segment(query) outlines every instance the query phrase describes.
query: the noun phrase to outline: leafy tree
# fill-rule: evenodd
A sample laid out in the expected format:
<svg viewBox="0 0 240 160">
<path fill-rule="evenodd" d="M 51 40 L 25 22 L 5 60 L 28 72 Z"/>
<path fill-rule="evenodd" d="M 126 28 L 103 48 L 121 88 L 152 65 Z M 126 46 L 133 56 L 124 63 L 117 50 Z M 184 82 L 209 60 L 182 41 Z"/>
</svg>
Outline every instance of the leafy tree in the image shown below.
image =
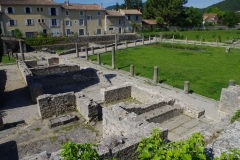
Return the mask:
<svg viewBox="0 0 240 160">
<path fill-rule="evenodd" d="M 239 19 L 236 13 L 234 12 L 228 11 L 226 15 L 223 19 L 223 24 L 228 25 L 226 26 L 232 27 L 236 25 L 237 25 L 237 24 L 239 21 Z"/>
<path fill-rule="evenodd" d="M 146 19 L 155 19 L 156 18 L 154 12 L 151 7 L 150 4 L 149 0 L 148 2 L 147 0 L 144 5 L 143 14 L 143 18 Z"/>
<path fill-rule="evenodd" d="M 187 9 L 186 12 L 187 17 L 186 20 L 186 25 L 191 26 L 201 26 L 202 24 L 202 16 L 199 9 L 192 7 L 191 7 Z"/>
<path fill-rule="evenodd" d="M 157 17 L 156 20 L 158 26 L 162 25 L 164 21 L 165 20 L 161 17 Z"/>
<path fill-rule="evenodd" d="M 121 5 L 121 8 L 124 9 L 128 8 L 129 9 L 139 9 L 137 10 L 142 9 L 142 0 L 124 0 L 124 4 Z"/>
<path fill-rule="evenodd" d="M 135 22 L 131 22 L 130 24 L 134 32 L 138 29 L 138 27 L 142 26 L 141 25 Z"/>
<path fill-rule="evenodd" d="M 208 7 L 205 13 L 214 13 L 218 15 L 219 19 L 223 19 L 225 16 L 227 12 L 225 11 L 223 11 L 216 7 L 210 7 L 209 9 Z"/>
<path fill-rule="evenodd" d="M 0 64 L 2 62 L 3 50 L 3 43 L 1 38 L 2 34 L 2 30 L 1 25 L 0 23 Z"/>
<path fill-rule="evenodd" d="M 14 31 L 14 36 L 17 38 L 22 38 L 23 37 L 21 32 L 17 27 Z"/>
<path fill-rule="evenodd" d="M 118 2 L 116 2 L 115 10 L 118 11 L 120 7 Z"/>
</svg>

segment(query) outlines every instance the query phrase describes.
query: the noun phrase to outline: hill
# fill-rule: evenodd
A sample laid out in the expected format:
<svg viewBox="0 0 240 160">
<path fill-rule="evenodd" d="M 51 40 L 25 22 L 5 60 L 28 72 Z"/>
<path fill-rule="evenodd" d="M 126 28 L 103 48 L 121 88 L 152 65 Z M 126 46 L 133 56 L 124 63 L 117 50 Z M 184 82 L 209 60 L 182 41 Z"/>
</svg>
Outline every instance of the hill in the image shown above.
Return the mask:
<svg viewBox="0 0 240 160">
<path fill-rule="evenodd" d="M 216 7 L 220 9 L 221 10 L 236 11 L 240 11 L 240 1 L 238 0 L 223 0 L 223 1 L 212 5 L 204 9 L 206 9 L 212 7 Z"/>
<path fill-rule="evenodd" d="M 109 10 L 110 10 L 114 9 L 115 11 L 116 5 L 111 5 L 113 6 L 109 6 L 104 9 Z"/>
</svg>

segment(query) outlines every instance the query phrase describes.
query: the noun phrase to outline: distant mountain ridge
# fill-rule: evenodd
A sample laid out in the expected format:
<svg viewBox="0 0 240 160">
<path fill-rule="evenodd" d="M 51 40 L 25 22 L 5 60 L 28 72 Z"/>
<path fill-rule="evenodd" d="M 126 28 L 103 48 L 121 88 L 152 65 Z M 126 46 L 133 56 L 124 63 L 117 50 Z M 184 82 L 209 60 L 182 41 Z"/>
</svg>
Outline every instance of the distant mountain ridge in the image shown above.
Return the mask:
<svg viewBox="0 0 240 160">
<path fill-rule="evenodd" d="M 223 1 L 209 6 L 205 8 L 201 9 L 200 9 L 203 14 L 204 12 L 207 8 L 213 7 L 216 7 L 220 9 L 221 10 L 236 11 L 240 11 L 240 0 L 223 0 Z M 109 6 L 104 9 L 109 10 L 115 9 L 116 5 L 111 5 L 113 6 Z"/>
</svg>

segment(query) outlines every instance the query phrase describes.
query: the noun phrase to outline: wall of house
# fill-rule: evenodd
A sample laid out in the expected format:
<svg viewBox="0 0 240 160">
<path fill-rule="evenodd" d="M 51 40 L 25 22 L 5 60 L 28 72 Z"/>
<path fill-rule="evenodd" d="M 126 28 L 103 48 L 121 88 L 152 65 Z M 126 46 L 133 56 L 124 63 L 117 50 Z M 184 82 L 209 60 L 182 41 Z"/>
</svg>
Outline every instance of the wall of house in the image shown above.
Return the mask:
<svg viewBox="0 0 240 160">
<path fill-rule="evenodd" d="M 125 29 L 124 31 L 125 27 L 125 17 L 108 16 L 107 16 L 107 14 L 105 20 L 106 27 L 105 27 L 107 35 L 108 34 L 115 34 L 124 33 Z M 120 19 L 121 23 L 119 25 L 119 21 Z M 112 30 L 109 29 L 112 28 Z M 121 30 L 118 29 L 121 28 Z"/>
<path fill-rule="evenodd" d="M 3 23 L 6 29 L 5 33 L 3 34 L 7 34 L 8 32 L 17 28 L 22 32 L 23 36 L 25 36 L 25 33 L 28 32 L 36 32 L 33 34 L 38 34 L 36 33 L 44 30 L 42 29 L 47 29 L 47 33 L 51 33 L 53 29 L 57 29 L 60 36 L 63 32 L 62 27 L 62 22 L 61 20 L 62 14 L 60 5 L 48 5 L 44 6 L 30 5 L 16 5 L 12 6 L 8 5 L 3 5 L 2 4 L 1 9 L 3 12 Z M 59 15 L 57 16 L 50 16 L 48 12 L 48 8 L 57 8 L 58 10 Z M 54 27 L 56 28 L 50 27 L 50 19 L 59 19 L 60 25 L 59 23 L 59 27 Z M 13 20 L 17 20 L 17 25 L 13 26 L 9 26 L 7 21 L 11 19 Z M 34 24 L 30 26 L 27 26 L 25 20 L 28 19 L 32 19 L 34 20 Z M 13 7 L 15 11 L 15 13 L 6 13 L 5 10 L 8 7 Z M 32 13 L 25 13 L 24 10 L 25 7 L 31 7 L 32 9 Z M 44 24 L 41 23 L 41 24 L 38 23 L 38 19 L 44 19 Z M 41 7 L 43 8 L 43 12 L 39 11 L 37 11 L 37 7 Z"/>
<path fill-rule="evenodd" d="M 79 29 L 84 29 L 84 35 L 88 35 L 89 32 L 89 35 L 93 35 L 97 34 L 97 29 L 101 29 L 102 33 L 103 34 L 104 34 L 105 28 L 105 11 L 100 11 L 101 15 L 97 15 L 97 11 L 99 10 L 84 10 L 84 13 L 82 17 L 80 14 L 80 10 L 69 10 L 65 9 L 63 10 L 64 28 L 64 33 L 66 36 L 66 29 L 71 29 L 74 35 L 75 34 L 79 35 Z M 84 19 L 84 25 L 80 25 L 79 19 Z M 71 21 L 71 25 L 70 26 L 66 26 L 66 21 Z M 87 16 L 90 15 L 92 15 L 92 20 L 87 20 Z M 101 19 L 101 23 L 99 26 L 98 22 L 98 19 Z M 67 17 L 66 12 L 67 10 L 69 13 L 69 15 Z"/>
</svg>

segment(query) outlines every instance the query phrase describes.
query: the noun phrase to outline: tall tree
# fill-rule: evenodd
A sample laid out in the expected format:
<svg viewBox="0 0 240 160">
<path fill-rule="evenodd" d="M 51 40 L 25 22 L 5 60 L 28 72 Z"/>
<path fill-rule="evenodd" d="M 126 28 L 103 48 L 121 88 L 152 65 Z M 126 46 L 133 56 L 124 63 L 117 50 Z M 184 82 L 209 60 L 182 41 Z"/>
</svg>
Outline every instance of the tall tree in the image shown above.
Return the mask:
<svg viewBox="0 0 240 160">
<path fill-rule="evenodd" d="M 154 13 L 150 5 L 150 2 L 148 1 L 146 1 L 144 5 L 143 14 L 143 18 L 146 19 L 155 19 L 156 18 Z"/>
<path fill-rule="evenodd" d="M 125 8 L 130 9 L 139 9 L 137 10 L 142 9 L 142 0 L 124 0 L 124 2 L 121 6 L 122 9 L 127 9 Z"/>
<path fill-rule="evenodd" d="M 223 24 L 228 25 L 226 26 L 232 27 L 236 25 L 237 25 L 237 24 L 239 21 L 239 19 L 236 13 L 234 12 L 229 11 L 225 14 L 227 15 L 223 18 Z"/>
<path fill-rule="evenodd" d="M 118 2 L 116 2 L 115 10 L 118 11 L 120 7 Z"/>
</svg>

